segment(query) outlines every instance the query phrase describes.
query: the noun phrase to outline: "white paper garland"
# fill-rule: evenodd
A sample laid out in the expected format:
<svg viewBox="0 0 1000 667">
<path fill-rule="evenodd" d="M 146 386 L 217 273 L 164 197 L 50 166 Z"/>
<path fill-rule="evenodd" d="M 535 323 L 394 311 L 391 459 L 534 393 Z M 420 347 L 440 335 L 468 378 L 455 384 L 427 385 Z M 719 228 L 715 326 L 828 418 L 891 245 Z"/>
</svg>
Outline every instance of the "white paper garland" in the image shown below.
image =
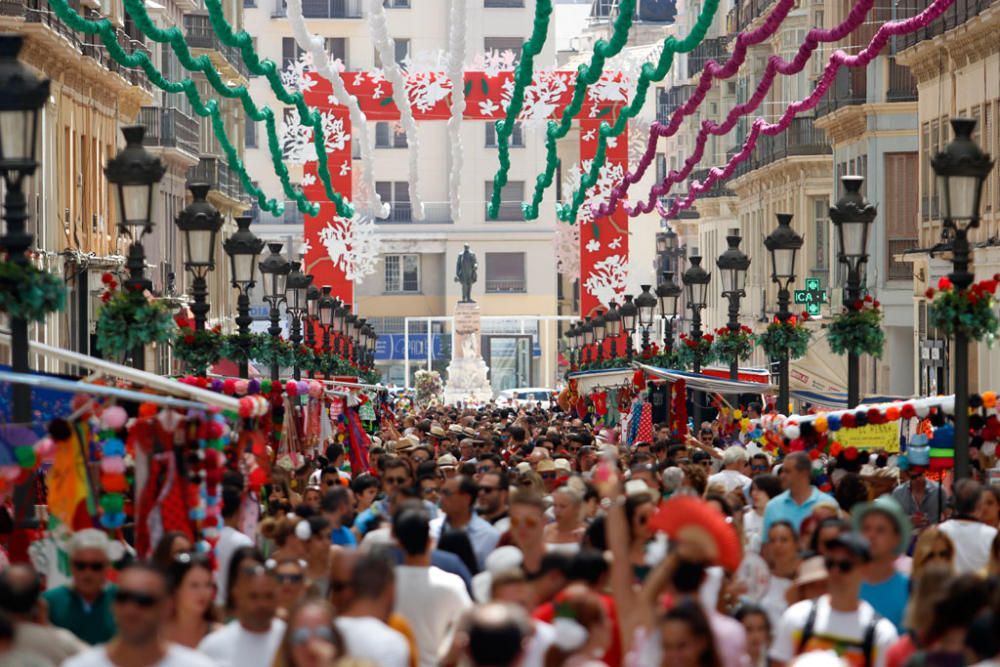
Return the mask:
<svg viewBox="0 0 1000 667">
<path fill-rule="evenodd" d="M 389 37 L 383 0 L 368 0 L 368 23 L 373 42 L 379 55 L 385 77 L 393 88 L 393 99 L 400 113 L 401 122 L 407 137 L 409 160 L 409 188 L 413 220 L 424 220 L 424 210 L 423 201 L 419 193 L 419 171 L 418 156 L 419 148 L 417 128 L 409 101 L 406 83 L 401 71 L 395 60 L 395 52 L 393 40 Z"/>
<path fill-rule="evenodd" d="M 457 222 L 460 215 L 460 190 L 464 159 L 464 154 L 461 139 L 461 129 L 466 106 L 464 76 L 464 66 L 466 46 L 466 37 L 467 11 L 466 0 L 451 0 L 450 15 L 448 75 L 452 83 L 451 100 L 451 116 L 448 122 L 448 128 L 451 159 L 451 166 L 449 174 L 449 197 L 452 219 Z"/>
<path fill-rule="evenodd" d="M 389 205 L 382 202 L 376 190 L 373 156 L 374 150 L 374 139 L 368 131 L 366 117 L 356 97 L 348 92 L 345 86 L 338 67 L 331 61 L 323 39 L 309 32 L 302 13 L 301 0 L 287 0 L 288 16 L 295 40 L 300 47 L 312 55 L 313 65 L 318 73 L 331 82 L 334 96 L 338 103 L 348 108 L 354 133 L 359 142 L 362 170 L 364 187 L 367 191 L 356 201 L 367 203 L 371 213 L 378 218 L 387 218 L 390 211 Z"/>
</svg>

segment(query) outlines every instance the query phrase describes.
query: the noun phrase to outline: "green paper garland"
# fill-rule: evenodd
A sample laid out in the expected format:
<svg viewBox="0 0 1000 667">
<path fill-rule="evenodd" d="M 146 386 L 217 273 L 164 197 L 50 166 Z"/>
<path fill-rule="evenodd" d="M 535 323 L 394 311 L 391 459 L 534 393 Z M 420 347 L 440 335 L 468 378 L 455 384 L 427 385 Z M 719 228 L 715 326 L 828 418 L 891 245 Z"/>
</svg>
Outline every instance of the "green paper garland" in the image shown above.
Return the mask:
<svg viewBox="0 0 1000 667">
<path fill-rule="evenodd" d="M 597 183 L 599 173 L 606 160 L 607 139 L 622 135 L 629 118 L 636 117 L 644 105 L 650 83 L 662 81 L 672 66 L 675 53 L 691 52 L 703 41 L 718 9 L 719 0 L 707 0 L 689 35 L 679 42 L 672 35 L 666 39 L 656 67 L 652 67 L 648 62 L 643 65 L 632 101 L 620 110 L 613 126 L 605 122 L 601 124 L 598 135 L 598 146 L 589 171 L 581 176 L 579 189 L 574 192 L 569 205 L 557 205 L 557 216 L 564 222 L 575 223 L 579 209 L 586 197 L 586 192 Z M 541 191 L 537 187 L 531 203 L 536 212 L 544 190 L 551 184 L 558 160 L 555 151 L 555 138 L 547 137 L 547 148 L 546 169 L 536 180 L 538 184 L 544 186 Z M 556 138 L 564 137 L 569 128 L 567 123 L 566 130 Z"/>
<path fill-rule="evenodd" d="M 839 355 L 853 353 L 860 356 L 866 354 L 880 359 L 885 343 L 885 336 L 882 326 L 882 314 L 875 306 L 858 309 L 845 309 L 840 313 L 833 317 L 827 328 L 827 341 L 832 351 Z"/>
<path fill-rule="evenodd" d="M 65 304 L 65 285 L 58 276 L 42 270 L 29 263 L 24 265 L 11 261 L 2 261 L 0 265 L 0 312 L 5 312 L 10 318 L 24 320 L 31 322 L 43 322 L 49 313 L 62 310 Z"/>
<path fill-rule="evenodd" d="M 147 301 L 144 296 L 140 302 L 123 291 L 116 291 L 100 309 L 96 325 L 96 336 L 98 348 L 104 356 L 120 358 L 138 347 L 154 343 L 168 343 L 173 337 L 176 326 L 168 308 L 162 301 Z"/>
<path fill-rule="evenodd" d="M 261 61 L 253 47 L 253 38 L 244 30 L 234 34 L 232 27 L 225 18 L 221 0 L 204 0 L 214 32 L 225 45 L 238 48 L 249 70 L 254 74 L 264 76 L 278 99 L 285 104 L 295 106 L 303 124 L 313 129 L 313 140 L 317 155 L 317 173 L 331 202 L 336 205 L 338 215 L 345 218 L 353 217 L 354 209 L 340 193 L 334 189 L 330 179 L 323 120 L 320 114 L 305 104 L 304 97 L 301 92 L 289 93 L 282 84 L 277 65 L 269 59 Z M 126 2 L 141 5 L 142 0 L 126 0 Z"/>
<path fill-rule="evenodd" d="M 696 340 L 682 333 L 672 350 L 673 359 L 680 368 L 687 369 L 695 369 L 696 363 L 700 367 L 711 363 L 714 359 L 713 349 L 714 337 L 707 334 Z"/>
<path fill-rule="evenodd" d="M 765 331 L 757 336 L 757 344 L 769 358 L 779 358 L 787 349 L 790 359 L 797 359 L 805 355 L 812 334 L 810 330 L 800 324 L 794 315 L 787 322 L 783 323 L 776 319 L 769 324 Z"/>
<path fill-rule="evenodd" d="M 534 70 L 533 65 L 534 58 L 541 50 L 547 38 L 549 21 L 552 11 L 552 0 L 536 0 L 536 10 L 533 23 L 533 29 L 528 41 L 524 43 L 521 53 L 521 59 L 515 70 L 514 79 L 514 87 L 507 110 L 505 119 L 496 122 L 496 136 L 500 166 L 493 180 L 494 185 L 487 211 L 488 217 L 493 219 L 497 217 L 501 203 L 501 188 L 507 184 L 510 167 L 509 139 L 515 127 L 516 119 L 523 107 L 524 90 L 532 83 Z"/>
<path fill-rule="evenodd" d="M 954 287 L 948 278 L 941 278 L 936 296 L 933 289 L 927 290 L 926 296 L 932 300 L 928 309 L 929 324 L 951 339 L 960 331 L 970 339 L 978 341 L 985 341 L 991 346 L 1000 326 L 997 315 L 994 295 L 1000 282 L 1000 273 L 990 279 L 979 281 L 963 291 Z"/>
<path fill-rule="evenodd" d="M 715 339 L 712 348 L 713 357 L 718 361 L 728 363 L 734 360 L 745 361 L 749 359 L 753 352 L 755 338 L 752 331 L 749 327 L 743 326 L 736 332 L 730 331 L 728 327 L 723 327 L 716 330 Z"/>
<path fill-rule="evenodd" d="M 295 359 L 295 351 L 291 343 L 283 339 L 268 335 L 260 334 L 253 339 L 250 351 L 250 358 L 263 365 L 272 365 L 276 364 L 280 367 L 290 367 L 294 365 Z"/>
<path fill-rule="evenodd" d="M 188 328 L 179 328 L 175 334 L 172 347 L 174 356 L 185 364 L 186 369 L 189 374 L 202 376 L 212 366 L 222 358 L 224 335 L 218 329 L 204 330 L 195 332 Z"/>
</svg>

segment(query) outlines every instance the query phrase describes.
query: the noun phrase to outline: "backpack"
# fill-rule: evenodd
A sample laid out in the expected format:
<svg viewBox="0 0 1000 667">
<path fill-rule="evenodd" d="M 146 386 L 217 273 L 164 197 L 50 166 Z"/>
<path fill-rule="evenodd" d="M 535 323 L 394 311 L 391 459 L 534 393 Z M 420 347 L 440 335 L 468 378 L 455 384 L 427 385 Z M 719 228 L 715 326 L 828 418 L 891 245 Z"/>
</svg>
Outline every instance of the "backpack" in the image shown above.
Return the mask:
<svg viewBox="0 0 1000 667">
<path fill-rule="evenodd" d="M 878 621 L 882 618 L 878 613 L 873 611 L 873 616 L 865 630 L 863 637 L 862 649 L 865 661 L 864 667 L 874 667 L 873 653 L 875 636 L 876 629 Z M 813 634 L 817 614 L 818 604 L 818 599 L 813 601 L 810 611 L 807 617 L 797 649 L 796 654 L 801 655 L 807 643 Z"/>
</svg>

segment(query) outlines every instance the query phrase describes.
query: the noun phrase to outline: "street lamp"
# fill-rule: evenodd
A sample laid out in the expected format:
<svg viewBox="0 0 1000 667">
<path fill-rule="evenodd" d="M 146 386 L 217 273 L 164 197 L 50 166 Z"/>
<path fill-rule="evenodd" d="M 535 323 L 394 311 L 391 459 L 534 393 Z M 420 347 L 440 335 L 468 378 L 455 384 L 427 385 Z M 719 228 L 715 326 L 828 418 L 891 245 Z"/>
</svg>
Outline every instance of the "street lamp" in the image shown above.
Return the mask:
<svg viewBox="0 0 1000 667">
<path fill-rule="evenodd" d="M 264 299 L 269 305 L 269 314 L 270 326 L 267 332 L 275 339 L 279 338 L 282 330 L 280 324 L 280 304 L 285 300 L 287 280 L 291 267 L 290 263 L 280 254 L 283 244 L 279 242 L 269 242 L 267 246 L 271 254 L 262 260 L 259 265 L 264 289 Z M 276 360 L 271 363 L 271 381 L 278 381 L 280 369 Z"/>
<path fill-rule="evenodd" d="M 334 346 L 334 353 L 342 357 L 342 338 L 346 332 L 346 326 L 345 322 L 348 311 L 344 308 L 344 304 L 338 299 L 335 299 L 335 305 L 333 310 L 332 333 L 336 336 Z"/>
<path fill-rule="evenodd" d="M 344 320 L 345 329 L 343 334 L 345 338 L 341 357 L 354 362 L 354 341 L 357 328 L 357 317 L 351 310 L 351 306 L 345 303 L 343 307 L 346 313 Z"/>
<path fill-rule="evenodd" d="M 699 344 L 703 334 L 702 329 L 701 312 L 707 305 L 708 288 L 711 276 L 701 265 L 702 257 L 696 255 L 689 258 L 690 265 L 681 277 L 686 293 L 688 306 L 692 312 L 691 335 L 692 339 Z M 697 429 L 701 422 L 702 400 L 701 391 L 694 391 L 692 395 L 694 424 Z M 702 361 L 700 353 L 695 354 L 693 371 L 700 374 Z"/>
<path fill-rule="evenodd" d="M 152 218 L 154 202 L 154 189 L 165 173 L 165 167 L 158 157 L 151 154 L 143 148 L 144 127 L 140 125 L 121 128 L 127 144 L 105 167 L 105 176 L 116 188 L 119 216 L 118 225 L 120 233 L 130 236 L 130 245 L 126 262 L 129 276 L 124 285 L 128 296 L 139 307 L 146 301 L 145 292 L 152 288 L 152 282 L 145 277 L 145 251 L 141 241 L 144 234 L 150 232 L 155 222 Z M 145 370 L 145 350 L 140 346 L 131 352 L 132 364 L 135 369 Z"/>
<path fill-rule="evenodd" d="M 337 307 L 337 302 L 331 295 L 332 287 L 328 285 L 322 287 L 322 292 L 317 305 L 320 326 L 323 331 L 323 350 L 325 354 L 330 354 L 330 333 L 334 320 L 334 314 Z"/>
<path fill-rule="evenodd" d="M 972 284 L 975 275 L 970 271 L 971 253 L 967 231 L 979 227 L 980 203 L 983 183 L 994 165 L 991 156 L 983 152 L 971 137 L 977 120 L 966 118 L 954 118 L 950 121 L 956 137 L 931 162 L 943 194 L 944 229 L 954 231 L 951 243 L 953 270 L 948 277 L 957 289 L 964 291 Z M 968 337 L 961 327 L 956 327 L 953 348 L 953 361 L 955 393 L 955 479 L 967 478 L 970 473 L 969 442 Z"/>
<path fill-rule="evenodd" d="M 617 358 L 617 339 L 621 332 L 622 319 L 619 308 L 616 302 L 613 299 L 609 304 L 609 309 L 605 315 L 606 336 L 610 339 L 610 358 L 613 359 Z"/>
<path fill-rule="evenodd" d="M 837 231 L 838 247 L 838 261 L 847 265 L 847 278 L 845 290 L 845 306 L 851 310 L 860 310 L 862 306 L 862 273 L 865 269 L 868 259 L 867 247 L 870 228 L 877 214 L 877 208 L 865 200 L 860 192 L 864 177 L 852 175 L 845 175 L 841 179 L 845 192 L 839 201 L 828 212 Z M 860 359 L 856 353 L 848 350 L 848 408 L 853 408 L 860 403 Z"/>
<path fill-rule="evenodd" d="M 290 319 L 290 341 L 297 350 L 302 341 L 301 327 L 302 319 L 306 315 L 308 300 L 308 291 L 314 277 L 301 272 L 301 262 L 290 262 L 290 270 L 286 282 L 286 310 Z M 296 381 L 301 379 L 301 370 L 296 362 L 293 366 L 293 377 Z"/>
<path fill-rule="evenodd" d="M 789 309 L 790 296 L 789 288 L 795 277 L 795 262 L 797 251 L 803 246 L 803 238 L 791 228 L 792 214 L 777 213 L 778 225 L 763 242 L 771 257 L 772 271 L 771 279 L 778 286 L 778 309 L 776 316 L 780 322 L 785 323 L 791 316 Z M 779 356 L 779 390 L 778 401 L 779 411 L 783 414 L 787 413 L 790 396 L 789 385 L 789 354 L 786 347 Z"/>
<path fill-rule="evenodd" d="M 677 316 L 677 310 L 682 288 L 674 282 L 673 271 L 666 270 L 661 273 L 663 281 L 656 286 L 656 295 L 659 301 L 664 334 L 663 339 L 664 352 L 668 354 L 672 352 L 673 344 L 673 323 Z"/>
<path fill-rule="evenodd" d="M 622 325 L 626 335 L 626 350 L 628 361 L 631 362 L 633 354 L 633 336 L 636 330 L 636 323 L 638 315 L 638 310 L 633 300 L 633 295 L 628 294 L 624 296 L 624 302 L 620 308 L 620 313 Z"/>
<path fill-rule="evenodd" d="M 582 332 L 584 351 L 584 355 L 585 363 L 589 363 L 591 359 L 590 347 L 593 343 L 595 334 L 591 322 L 591 316 L 586 316 L 582 328 Z"/>
<path fill-rule="evenodd" d="M 305 339 L 305 344 L 310 350 L 314 349 L 316 344 L 315 335 L 315 328 L 317 324 L 318 316 L 318 305 L 321 293 L 318 287 L 312 285 L 312 276 L 310 282 L 310 286 L 307 291 Z"/>
<path fill-rule="evenodd" d="M 645 284 L 640 286 L 642 291 L 638 297 L 636 297 L 634 302 L 637 309 L 639 326 L 642 330 L 642 348 L 643 352 L 648 351 L 649 347 L 650 329 L 654 320 L 654 315 L 657 304 L 657 299 L 650 291 L 651 285 Z"/>
<path fill-rule="evenodd" d="M 603 361 L 603 344 L 605 340 L 606 332 L 606 324 L 603 311 L 597 309 L 592 325 L 597 352 L 597 361 Z"/>
<path fill-rule="evenodd" d="M 728 298 L 728 330 L 734 334 L 738 333 L 740 329 L 739 315 L 741 298 L 745 296 L 745 283 L 751 260 L 739 247 L 741 240 L 740 235 L 728 235 L 727 239 L 728 247 L 717 259 L 717 266 L 721 273 L 723 288 L 722 296 Z M 738 381 L 738 358 L 735 354 L 730 361 L 730 380 Z"/>
<path fill-rule="evenodd" d="M 264 247 L 264 241 L 260 239 L 249 229 L 253 219 L 250 215 L 236 216 L 237 231 L 223 242 L 223 247 L 230 259 L 231 273 L 231 285 L 239 291 L 237 306 L 238 315 L 235 321 L 237 325 L 241 344 L 244 352 L 239 363 L 240 378 L 247 379 L 249 375 L 249 338 L 253 319 L 250 315 L 250 290 L 255 284 L 258 258 Z"/>
<path fill-rule="evenodd" d="M 188 187 L 193 197 L 192 202 L 179 213 L 175 222 L 183 234 L 186 253 L 185 268 L 193 274 L 193 281 L 191 291 L 193 302 L 191 309 L 194 316 L 194 331 L 204 331 L 209 307 L 207 300 L 208 288 L 206 279 L 208 272 L 214 269 L 214 254 L 216 237 L 223 224 L 222 214 L 206 198 L 212 185 L 205 183 L 190 183 Z"/>
<path fill-rule="evenodd" d="M 576 324 L 571 324 L 567 330 L 563 334 L 567 340 L 566 347 L 568 354 L 568 358 L 570 370 L 573 370 L 575 363 L 575 351 L 576 344 L 575 340 L 576 336 Z"/>
<path fill-rule="evenodd" d="M 42 109 L 49 98 L 50 81 L 38 79 L 29 68 L 17 59 L 23 43 L 23 36 L 14 34 L 2 34 L 0 38 L 0 171 L 6 184 L 4 207 L 5 233 L 0 239 L 0 247 L 6 253 L 8 261 L 20 268 L 26 267 L 30 262 L 25 253 L 33 245 L 34 237 L 27 230 L 27 200 L 22 188 L 23 179 L 33 174 L 37 166 L 36 157 L 39 117 Z M 11 338 L 11 364 L 13 372 L 25 374 L 30 372 L 29 353 L 28 320 L 20 318 L 10 318 Z M 32 395 L 30 386 L 16 383 L 13 387 L 11 420 L 19 425 L 32 422 Z"/>
</svg>

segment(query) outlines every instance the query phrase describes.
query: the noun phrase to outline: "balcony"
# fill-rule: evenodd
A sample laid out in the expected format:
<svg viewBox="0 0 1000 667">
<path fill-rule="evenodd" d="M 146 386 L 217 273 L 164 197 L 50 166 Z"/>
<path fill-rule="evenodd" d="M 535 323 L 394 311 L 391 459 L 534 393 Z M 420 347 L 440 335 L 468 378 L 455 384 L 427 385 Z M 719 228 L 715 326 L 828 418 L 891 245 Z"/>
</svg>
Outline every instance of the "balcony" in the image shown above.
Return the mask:
<svg viewBox="0 0 1000 667">
<path fill-rule="evenodd" d="M 390 207 L 390 215 L 386 218 L 375 218 L 375 222 L 381 224 L 405 223 L 424 224 L 451 224 L 450 205 L 445 202 L 424 202 L 424 220 L 415 220 L 413 216 L 412 203 L 407 201 L 393 202 L 389 201 Z"/>
<path fill-rule="evenodd" d="M 824 116 L 844 107 L 863 104 L 867 101 L 867 78 L 865 69 L 853 69 L 849 70 L 842 68 L 837 71 L 833 86 L 827 92 L 817 107 L 817 116 Z"/>
<path fill-rule="evenodd" d="M 657 103 L 657 120 L 662 123 L 667 123 L 675 110 L 688 101 L 696 88 L 696 85 L 683 85 L 672 87 L 660 94 Z"/>
<path fill-rule="evenodd" d="M 238 175 L 230 171 L 228 165 L 219 158 L 213 157 L 202 157 L 198 165 L 188 170 L 187 177 L 188 183 L 199 182 L 212 184 L 212 189 L 233 200 L 239 200 L 247 197 Z"/>
<path fill-rule="evenodd" d="M 725 62 L 728 58 L 728 52 L 727 47 L 729 40 L 729 36 L 725 36 L 705 40 L 700 44 L 689 54 L 687 59 L 688 65 L 687 69 L 688 77 L 694 77 L 700 75 L 709 61 L 714 60 L 720 63 Z"/>
<path fill-rule="evenodd" d="M 735 26 L 733 32 L 743 32 L 747 27 L 751 23 L 757 18 L 765 14 L 775 0 L 738 0 L 733 12 Z"/>
<path fill-rule="evenodd" d="M 886 252 L 887 262 L 887 280 L 892 280 L 911 281 L 913 277 L 912 263 L 908 262 L 899 262 L 893 258 L 907 251 L 917 248 L 919 239 L 915 238 L 909 238 L 903 239 L 895 238 L 893 239 L 888 239 Z"/>
<path fill-rule="evenodd" d="M 892 102 L 913 101 L 917 100 L 917 88 L 916 81 L 909 68 L 897 64 L 894 57 L 889 57 L 888 82 L 888 87 L 886 95 L 886 100 Z"/>
<path fill-rule="evenodd" d="M 302 0 L 302 10 L 304 18 L 319 19 L 353 19 L 362 18 L 362 7 L 361 0 Z"/>
<path fill-rule="evenodd" d="M 238 49 L 223 44 L 213 30 L 209 17 L 204 14 L 185 14 L 183 18 L 187 43 L 193 49 L 201 49 L 214 52 L 220 55 L 225 61 L 215 63 L 217 67 L 232 69 L 232 74 L 247 79 L 249 75 L 249 71 Z"/>
<path fill-rule="evenodd" d="M 813 118 L 803 117 L 794 119 L 786 131 L 775 136 L 761 135 L 750 157 L 738 165 L 733 174 L 734 179 L 782 159 L 795 156 L 828 155 L 832 154 L 832 148 L 826 139 L 825 132 L 813 125 Z M 729 150 L 729 157 L 740 151 L 740 147 Z"/>
<path fill-rule="evenodd" d="M 523 279 L 485 279 L 485 289 L 486 293 L 500 294 L 511 293 L 526 293 L 526 281 Z"/>
<path fill-rule="evenodd" d="M 176 149 L 193 157 L 197 158 L 199 154 L 199 123 L 176 108 L 142 107 L 138 122 L 146 128 L 144 139 L 144 145 Z"/>
<path fill-rule="evenodd" d="M 699 198 L 710 198 L 735 196 L 732 191 L 724 187 L 723 183 L 716 181 L 710 189 L 699 194 Z M 706 168 L 691 172 L 689 180 L 696 180 L 702 183 L 708 176 L 710 170 Z"/>
<path fill-rule="evenodd" d="M 913 46 L 922 41 L 933 38 L 957 27 L 978 15 L 987 8 L 1000 0 L 954 0 L 941 17 L 934 21 L 929 25 L 910 33 L 896 37 L 895 52 L 901 51 Z M 922 9 L 927 4 L 918 0 L 901 0 L 901 4 L 906 5 L 896 11 L 903 16 L 910 16 Z"/>
</svg>

